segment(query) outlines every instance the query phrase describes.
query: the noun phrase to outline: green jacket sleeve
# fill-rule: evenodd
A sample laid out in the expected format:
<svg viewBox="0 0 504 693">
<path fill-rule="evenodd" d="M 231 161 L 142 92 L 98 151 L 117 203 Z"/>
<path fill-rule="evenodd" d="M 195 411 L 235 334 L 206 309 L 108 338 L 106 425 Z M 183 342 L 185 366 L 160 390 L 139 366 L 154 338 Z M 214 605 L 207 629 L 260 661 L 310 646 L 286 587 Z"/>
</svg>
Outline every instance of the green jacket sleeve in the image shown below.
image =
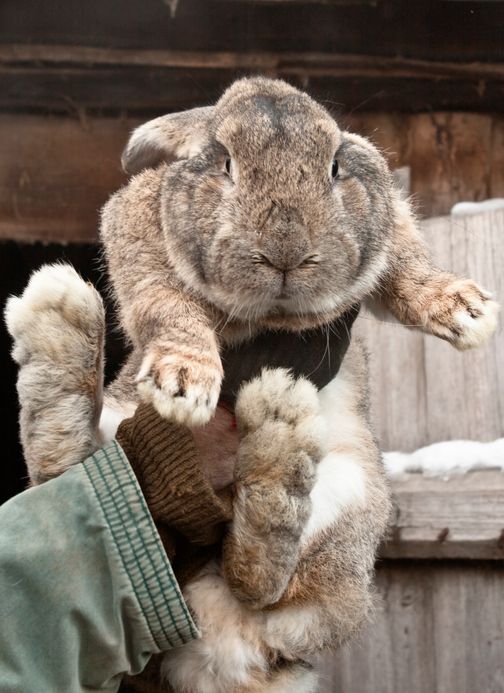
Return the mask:
<svg viewBox="0 0 504 693">
<path fill-rule="evenodd" d="M 152 654 L 179 646 L 200 636 L 185 603 L 135 477 L 119 445 L 114 442 L 57 478 L 19 494 L 0 508 L 0 690 L 4 693 L 77 693 L 83 691 L 117 691 L 123 674 L 141 672 Z"/>
</svg>

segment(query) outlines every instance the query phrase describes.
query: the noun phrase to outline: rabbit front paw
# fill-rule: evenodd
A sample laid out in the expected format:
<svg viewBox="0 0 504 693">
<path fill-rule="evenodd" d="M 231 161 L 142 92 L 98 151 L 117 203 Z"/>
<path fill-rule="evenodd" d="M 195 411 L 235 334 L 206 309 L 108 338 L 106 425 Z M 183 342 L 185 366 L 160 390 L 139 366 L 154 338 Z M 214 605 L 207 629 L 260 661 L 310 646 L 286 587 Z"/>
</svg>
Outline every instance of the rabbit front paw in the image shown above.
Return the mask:
<svg viewBox="0 0 504 693">
<path fill-rule="evenodd" d="M 159 346 L 150 349 L 144 358 L 137 379 L 137 385 L 140 396 L 145 401 L 152 403 L 161 416 L 189 426 L 205 425 L 211 418 L 217 405 L 222 378 L 222 367 L 220 361 L 209 355 L 198 353 L 187 353 L 187 348 L 182 355 Z"/>
<path fill-rule="evenodd" d="M 457 279 L 450 283 L 429 306 L 424 319 L 425 326 L 430 332 L 448 341 L 459 350 L 464 350 L 477 347 L 484 343 L 496 329 L 499 306 L 495 301 L 491 300 L 491 294 L 478 286 L 474 281 L 470 280 Z"/>
</svg>

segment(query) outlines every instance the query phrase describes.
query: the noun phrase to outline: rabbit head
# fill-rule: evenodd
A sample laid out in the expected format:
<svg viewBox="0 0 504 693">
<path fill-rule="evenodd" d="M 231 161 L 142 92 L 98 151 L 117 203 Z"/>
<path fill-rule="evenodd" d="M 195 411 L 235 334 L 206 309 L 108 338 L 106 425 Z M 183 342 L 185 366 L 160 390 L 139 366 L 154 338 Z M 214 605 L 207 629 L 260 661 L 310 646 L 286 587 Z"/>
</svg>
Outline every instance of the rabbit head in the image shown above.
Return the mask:
<svg viewBox="0 0 504 693">
<path fill-rule="evenodd" d="M 161 199 L 163 230 L 174 267 L 184 284 L 236 318 L 251 319 L 269 314 L 322 313 L 347 308 L 373 290 L 386 266 L 388 242 L 398 202 L 386 161 L 365 138 L 342 131 L 328 112 L 306 94 L 279 80 L 251 78 L 236 81 L 214 106 L 163 116 L 141 126 L 133 133 L 123 156 L 123 167 L 130 174 L 166 161 Z"/>
</svg>

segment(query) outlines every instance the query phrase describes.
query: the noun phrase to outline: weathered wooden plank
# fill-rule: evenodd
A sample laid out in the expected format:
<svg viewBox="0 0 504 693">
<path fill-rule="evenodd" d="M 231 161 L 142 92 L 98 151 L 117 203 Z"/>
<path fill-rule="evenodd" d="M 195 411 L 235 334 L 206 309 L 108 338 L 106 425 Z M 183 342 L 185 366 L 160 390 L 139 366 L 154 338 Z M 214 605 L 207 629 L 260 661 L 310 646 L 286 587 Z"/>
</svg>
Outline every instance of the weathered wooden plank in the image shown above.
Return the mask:
<svg viewBox="0 0 504 693">
<path fill-rule="evenodd" d="M 151 116 L 213 102 L 234 79 L 258 72 L 240 69 L 126 68 L 107 67 L 102 69 L 82 68 L 72 66 L 49 70 L 45 68 L 13 67 L 0 70 L 0 112 L 72 113 L 81 108 L 93 114 L 115 115 L 125 112 L 131 115 Z M 260 71 L 268 76 L 283 78 L 306 90 L 338 114 L 384 110 L 412 113 L 437 110 L 487 112 L 498 111 L 504 99 L 504 82 L 487 82 L 484 90 L 477 91 L 477 80 L 425 79 L 353 76 L 307 76 L 278 69 Z"/>
<path fill-rule="evenodd" d="M 471 471 L 461 476 L 453 476 L 448 479 L 430 478 L 420 474 L 412 474 L 392 483 L 394 499 L 394 516 L 388 541 L 384 543 L 380 552 L 381 558 L 431 558 L 504 559 L 504 474 L 499 471 Z"/>
<path fill-rule="evenodd" d="M 169 3 L 158 0 L 143 0 L 140 12 L 137 0 L 87 0 L 59 0 L 48 6 L 34 0 L 4 0 L 0 6 L 0 43 L 28 43 L 32 42 L 103 47 L 198 50 L 276 51 L 280 35 L 283 49 L 289 51 L 309 51 L 315 48 L 323 52 L 348 52 L 447 60 L 504 61 L 504 48 L 502 40 L 502 5 L 495 2 L 473 2 L 405 3 L 400 0 L 339 6 L 309 3 L 283 3 L 227 2 L 220 0 L 179 0 L 175 15 L 171 12 Z"/>
<path fill-rule="evenodd" d="M 96 238 L 100 208 L 111 193 L 122 185 L 126 179 L 120 168 L 120 155 L 125 141 L 134 122 L 104 119 L 82 120 L 1 116 L 0 121 L 0 149 L 2 156 L 0 167 L 0 238 L 79 241 Z"/>
<path fill-rule="evenodd" d="M 180 68 L 168 69 L 106 67 L 99 69 L 71 65 L 52 70 L 36 67 L 8 67 L 0 69 L 0 111 L 15 112 L 66 114 L 73 115 L 84 110 L 92 114 L 120 115 L 127 112 L 129 116 L 142 114 L 144 120 L 161 113 L 179 110 L 214 102 L 239 73 L 230 70 L 204 69 L 189 70 Z"/>
<path fill-rule="evenodd" d="M 325 658 L 323 669 L 323 679 L 319 693 L 430 693 L 437 691 L 444 693 L 473 693 L 477 691 L 501 692 L 504 688 L 504 669 L 502 661 L 504 605 L 504 566 L 500 563 L 489 564 L 475 562 L 469 563 L 389 562 L 378 569 L 378 587 L 384 601 L 378 609 L 374 623 L 367 628 L 358 641 Z"/>
<path fill-rule="evenodd" d="M 473 61 L 467 63 L 409 58 L 394 56 L 331 52 L 326 53 L 314 51 L 297 52 L 278 50 L 273 52 L 250 50 L 246 52 L 173 50 L 137 49 L 133 50 L 87 46 L 20 44 L 0 44 L 0 65 L 38 64 L 53 65 L 92 65 L 96 67 L 106 65 L 122 66 L 198 68 L 231 68 L 249 70 L 278 70 L 286 74 L 314 75 L 340 77 L 345 76 L 364 77 L 369 76 L 382 77 L 386 72 L 389 77 L 424 78 L 447 78 L 504 80 L 504 63 Z"/>
<path fill-rule="evenodd" d="M 338 104 L 338 111 L 400 110 L 409 112 L 440 110 L 499 110 L 504 96 L 504 65 L 478 62 L 460 63 L 385 56 L 317 52 L 272 52 L 252 50 L 245 52 L 142 49 L 130 50 L 83 46 L 24 44 L 0 44 L 0 110 L 66 111 L 73 107 L 96 111 L 142 113 L 173 110 L 213 100 L 231 81 L 245 74 L 262 73 L 287 79 L 303 87 L 318 97 Z"/>
<path fill-rule="evenodd" d="M 414 330 L 408 330 L 396 323 L 381 322 L 365 312 L 358 320 L 355 329 L 366 341 L 371 352 L 370 371 L 373 411 L 382 448 L 409 451 L 440 440 L 458 439 L 491 440 L 504 435 L 504 374 L 501 367 L 504 350 L 504 330 L 502 325 L 485 347 L 469 352 L 456 352 L 449 344 Z M 425 236 L 438 265 L 475 279 L 494 292 L 499 299 L 504 295 L 504 277 L 501 269 L 504 265 L 504 211 L 471 216 L 435 219 L 423 222 Z"/>
<path fill-rule="evenodd" d="M 419 213 L 424 216 L 433 216 L 445 213 L 459 200 L 485 200 L 499 189 L 502 182 L 502 174 L 499 160 L 492 162 L 492 157 L 499 157 L 498 136 L 501 119 L 490 114 L 458 113 L 420 113 L 414 116 L 382 113 L 351 115 L 346 119 L 352 128 L 368 136 L 385 151 L 393 167 L 407 165 L 411 166 L 411 191 L 421 191 L 421 195 L 416 198 Z M 428 206 L 424 209 L 424 200 L 428 201 Z"/>
<path fill-rule="evenodd" d="M 485 347 L 468 353 L 455 352 L 445 343 L 437 343 L 434 339 L 425 338 L 425 356 L 426 406 L 428 413 L 429 442 L 435 440 L 461 438 L 489 440 L 504 435 L 504 376 L 502 369 L 504 354 L 504 331 L 501 323 L 498 332 Z M 473 277 L 489 288 L 501 301 L 504 296 L 504 211 L 491 213 L 425 222 L 424 228 L 426 236 L 435 260 L 462 275 Z"/>
<path fill-rule="evenodd" d="M 490 197 L 500 197 L 504 188 L 504 120 L 497 119 L 493 122 L 492 129 L 492 146 L 488 164 L 491 172 L 490 189 Z"/>
<path fill-rule="evenodd" d="M 422 189 L 430 201 L 430 215 L 437 215 L 450 208 L 457 201 L 471 198 L 479 200 L 488 198 L 490 193 L 490 179 L 488 155 L 491 150 L 492 118 L 486 115 L 442 113 L 444 114 L 423 114 L 409 121 L 408 138 L 409 155 L 415 163 L 411 181 L 412 189 Z"/>
</svg>

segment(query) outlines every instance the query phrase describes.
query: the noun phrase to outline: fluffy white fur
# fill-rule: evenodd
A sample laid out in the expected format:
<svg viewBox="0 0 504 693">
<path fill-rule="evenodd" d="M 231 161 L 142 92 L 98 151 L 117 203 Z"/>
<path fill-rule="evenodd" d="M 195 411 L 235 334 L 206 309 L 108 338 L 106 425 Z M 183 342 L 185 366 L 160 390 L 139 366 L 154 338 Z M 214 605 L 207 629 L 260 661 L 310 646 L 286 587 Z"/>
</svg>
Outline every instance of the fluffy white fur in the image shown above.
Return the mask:
<svg viewBox="0 0 504 693">
<path fill-rule="evenodd" d="M 99 430 L 101 439 L 105 442 L 110 442 L 115 436 L 120 423 L 126 416 L 122 410 L 112 408 L 111 406 L 105 405 L 102 410 L 99 423 Z"/>
<path fill-rule="evenodd" d="M 472 317 L 467 310 L 463 310 L 459 311 L 454 314 L 454 321 L 461 333 L 456 345 L 458 349 L 464 350 L 481 346 L 492 335 L 496 328 L 497 324 L 497 316 L 499 312 L 499 305 L 495 302 L 489 300 L 485 302 L 479 301 L 475 301 L 471 307 L 479 313 L 478 317 Z M 490 298 L 491 294 L 485 291 L 486 298 Z"/>
<path fill-rule="evenodd" d="M 312 502 L 312 512 L 303 533 L 303 542 L 308 542 L 317 534 L 331 527 L 338 519 L 343 509 L 353 504 L 361 505 L 365 502 L 366 494 L 366 485 L 365 472 L 356 459 L 350 454 L 329 453 L 317 466 L 316 483 L 310 495 Z"/>
</svg>

